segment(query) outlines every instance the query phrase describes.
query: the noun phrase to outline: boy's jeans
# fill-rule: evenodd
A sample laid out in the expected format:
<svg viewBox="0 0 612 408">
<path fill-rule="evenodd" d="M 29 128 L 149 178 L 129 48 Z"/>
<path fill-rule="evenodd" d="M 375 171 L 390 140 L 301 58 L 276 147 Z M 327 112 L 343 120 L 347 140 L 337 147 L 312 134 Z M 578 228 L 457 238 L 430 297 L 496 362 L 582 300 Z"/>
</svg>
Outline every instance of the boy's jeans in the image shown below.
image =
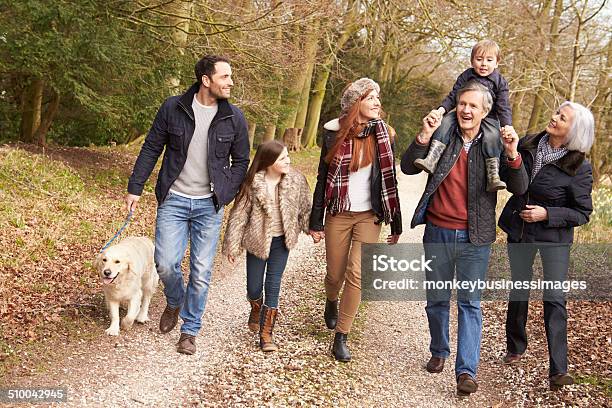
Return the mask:
<svg viewBox="0 0 612 408">
<path fill-rule="evenodd" d="M 205 308 L 212 271 L 212 267 L 223 217 L 223 209 L 216 213 L 212 198 L 198 199 L 192 199 L 169 193 L 164 202 L 158 206 L 157 213 L 155 241 L 155 262 L 159 276 L 164 284 L 164 292 L 168 305 L 173 308 L 181 307 L 180 316 L 183 321 L 180 332 L 196 336 L 201 326 L 201 319 Z M 189 279 L 186 289 L 183 280 L 181 265 L 188 242 L 190 243 L 190 268 Z"/>
</svg>

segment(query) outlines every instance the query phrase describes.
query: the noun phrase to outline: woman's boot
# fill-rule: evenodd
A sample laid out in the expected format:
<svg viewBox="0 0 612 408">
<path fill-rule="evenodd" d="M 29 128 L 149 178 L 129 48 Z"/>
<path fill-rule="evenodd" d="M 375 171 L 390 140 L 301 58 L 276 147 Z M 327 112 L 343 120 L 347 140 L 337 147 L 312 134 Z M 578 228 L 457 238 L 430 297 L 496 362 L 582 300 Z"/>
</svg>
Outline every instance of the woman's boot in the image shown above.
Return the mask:
<svg viewBox="0 0 612 408">
<path fill-rule="evenodd" d="M 346 343 L 347 341 L 347 334 L 336 332 L 335 335 L 332 347 L 332 352 L 336 360 L 343 362 L 349 362 L 351 359 L 351 355 Z"/>
<path fill-rule="evenodd" d="M 278 350 L 278 346 L 274 343 L 273 338 L 273 330 L 275 323 L 277 317 L 278 309 L 274 308 L 270 308 L 264 305 L 263 304 L 260 322 L 260 347 L 262 351 L 266 352 L 270 352 Z"/>
<path fill-rule="evenodd" d="M 332 301 L 326 299 L 325 309 L 324 314 L 324 318 L 326 325 L 328 329 L 335 329 L 338 317 L 338 300 Z"/>
<path fill-rule="evenodd" d="M 255 300 L 248 299 L 251 306 L 251 309 L 248 321 L 248 326 L 251 331 L 255 333 L 259 332 L 259 324 L 262 302 L 263 304 L 263 297 Z"/>
</svg>

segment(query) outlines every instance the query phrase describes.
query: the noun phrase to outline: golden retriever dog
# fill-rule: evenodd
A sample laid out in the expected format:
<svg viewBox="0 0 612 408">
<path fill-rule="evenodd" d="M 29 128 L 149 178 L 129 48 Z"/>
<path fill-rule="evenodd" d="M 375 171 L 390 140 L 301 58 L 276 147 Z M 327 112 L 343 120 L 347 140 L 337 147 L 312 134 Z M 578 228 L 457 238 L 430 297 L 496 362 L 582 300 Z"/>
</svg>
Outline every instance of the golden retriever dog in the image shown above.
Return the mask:
<svg viewBox="0 0 612 408">
<path fill-rule="evenodd" d="M 130 328 L 135 320 L 140 323 L 148 321 L 148 311 L 151 299 L 156 290 L 159 279 L 154 262 L 154 246 L 150 239 L 143 237 L 127 237 L 119 243 L 106 249 L 97 256 L 94 265 L 98 272 L 103 284 L 103 289 L 111 321 L 110 327 L 105 331 L 109 335 L 117 336 L 120 330 L 119 317 L 119 307 L 122 302 L 127 303 L 127 314 L 121 321 L 121 329 L 125 330 Z"/>
</svg>

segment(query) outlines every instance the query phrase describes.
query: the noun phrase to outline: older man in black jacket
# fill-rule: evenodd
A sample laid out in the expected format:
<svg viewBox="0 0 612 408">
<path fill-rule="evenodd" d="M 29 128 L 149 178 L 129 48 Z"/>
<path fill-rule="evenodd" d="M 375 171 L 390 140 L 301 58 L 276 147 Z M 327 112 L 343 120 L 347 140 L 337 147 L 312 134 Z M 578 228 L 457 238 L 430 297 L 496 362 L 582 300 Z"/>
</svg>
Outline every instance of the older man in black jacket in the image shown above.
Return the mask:
<svg viewBox="0 0 612 408">
<path fill-rule="evenodd" d="M 443 154 L 434 173 L 430 175 L 423 195 L 417 207 L 411 225 L 426 224 L 423 240 L 427 259 L 432 259 L 432 271 L 426 273 L 427 281 L 452 282 L 456 275 L 456 280 L 474 282 L 485 278 L 490 252 L 490 245 L 495 239 L 495 220 L 496 192 L 487 192 L 485 157 L 483 152 L 481 122 L 491 109 L 492 98 L 487 88 L 475 81 L 471 81 L 457 92 L 457 125 L 447 130 L 450 134 L 450 142 Z M 458 290 L 458 334 L 455 370 L 458 395 L 469 395 L 477 390 L 476 374 L 479 361 L 482 320 L 480 306 L 479 291 Z M 431 338 L 430 349 L 432 356 L 427 365 L 428 372 L 438 373 L 443 370 L 445 359 L 450 355 L 449 338 L 449 310 L 450 289 L 427 291 L 427 313 Z M 504 131 L 503 138 L 504 150 L 500 161 L 509 192 L 521 194 L 527 189 L 528 176 L 517 152 L 518 137 L 512 128 Z M 423 129 L 404 154 L 401 161 L 401 169 L 406 175 L 421 172 L 413 164 L 415 159 L 425 157 L 433 134 L 440 125 L 440 120 L 434 116 L 428 116 L 423 121 Z"/>
<path fill-rule="evenodd" d="M 167 333 L 175 327 L 179 314 L 183 321 L 177 351 L 186 354 L 192 354 L 196 352 L 195 338 L 200 329 L 208 292 L 213 262 L 223 217 L 223 206 L 233 200 L 245 176 L 249 161 L 249 146 L 246 121 L 242 112 L 227 101 L 233 83 L 229 61 L 223 57 L 208 55 L 196 63 L 195 70 L 197 82 L 182 95 L 168 98 L 160 108 L 138 156 L 128 185 L 127 208 L 131 211 L 135 209 L 146 182 L 163 151 L 164 155 L 155 190 L 158 203 L 155 240 L 155 261 L 158 273 L 163 282 L 167 305 L 160 319 L 160 332 Z M 183 283 L 181 264 L 188 243 L 190 243 L 190 273 L 187 288 Z"/>
</svg>

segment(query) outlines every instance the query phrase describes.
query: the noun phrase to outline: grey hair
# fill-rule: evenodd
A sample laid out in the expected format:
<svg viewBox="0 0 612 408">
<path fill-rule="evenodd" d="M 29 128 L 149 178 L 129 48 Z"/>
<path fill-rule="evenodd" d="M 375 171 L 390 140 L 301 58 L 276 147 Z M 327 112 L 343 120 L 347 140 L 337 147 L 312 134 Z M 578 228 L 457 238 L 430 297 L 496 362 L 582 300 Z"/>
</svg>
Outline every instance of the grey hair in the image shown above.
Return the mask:
<svg viewBox="0 0 612 408">
<path fill-rule="evenodd" d="M 559 109 L 568 106 L 574 111 L 574 119 L 565 141 L 566 148 L 571 151 L 580 151 L 578 152 L 588 153 L 592 146 L 594 141 L 594 118 L 592 112 L 584 106 L 578 103 L 567 101 L 560 105 Z"/>
<path fill-rule="evenodd" d="M 468 82 L 456 92 L 456 104 L 458 104 L 461 95 L 467 92 L 472 91 L 476 91 L 480 92 L 483 96 L 483 109 L 486 113 L 486 114 L 490 113 L 493 103 L 492 97 L 490 92 L 488 88 L 475 80 L 472 80 Z"/>
</svg>

